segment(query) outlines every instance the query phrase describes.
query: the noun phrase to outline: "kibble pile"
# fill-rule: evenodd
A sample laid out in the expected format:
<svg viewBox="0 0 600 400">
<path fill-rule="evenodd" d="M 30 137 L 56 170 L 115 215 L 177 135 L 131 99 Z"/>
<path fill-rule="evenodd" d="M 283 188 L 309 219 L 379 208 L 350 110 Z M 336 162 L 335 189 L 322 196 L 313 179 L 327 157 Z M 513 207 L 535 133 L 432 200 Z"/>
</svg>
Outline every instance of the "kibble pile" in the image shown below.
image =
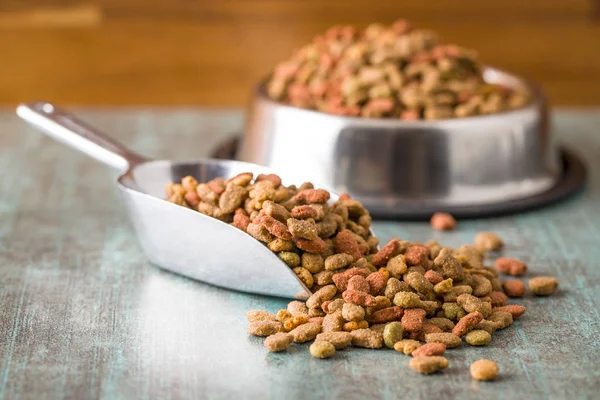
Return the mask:
<svg viewBox="0 0 600 400">
<path fill-rule="evenodd" d="M 376 252 L 379 242 L 370 232 L 371 217 L 362 204 L 343 195 L 333 204 L 329 206 L 330 193 L 325 190 L 314 188 L 312 184 L 305 183 L 299 187 L 282 185 L 281 180 L 277 175 L 258 175 L 254 181 L 253 173 L 243 173 L 227 180 L 218 178 L 206 183 L 199 183 L 191 176 L 184 177 L 180 183 L 167 184 L 166 191 L 168 201 L 194 209 L 202 213 L 229 223 L 246 232 L 263 243 L 290 267 L 309 289 L 316 291 L 322 287 L 333 283 L 333 276 L 351 265 L 366 268 L 372 272 L 377 270 L 365 259 Z M 315 309 L 309 312 L 309 316 L 325 316 L 324 311 Z"/>
<path fill-rule="evenodd" d="M 313 42 L 301 48 L 289 59 L 277 65 L 266 85 L 267 94 L 272 99 L 301 108 L 312 109 L 332 114 L 373 118 L 398 118 L 403 120 L 444 119 L 495 113 L 507 110 L 521 108 L 530 103 L 530 96 L 526 91 L 485 82 L 482 72 L 483 68 L 474 51 L 451 44 L 443 44 L 436 33 L 430 30 L 414 29 L 408 21 L 400 20 L 389 26 L 371 24 L 362 32 L 351 26 L 335 26 L 315 38 Z"/>
<path fill-rule="evenodd" d="M 252 173 L 245 173 L 227 180 L 218 178 L 206 183 L 199 183 L 192 177 L 184 177 L 181 183 L 168 185 L 166 190 L 169 201 L 188 207 L 236 226 L 264 243 L 290 267 L 313 293 L 306 302 L 293 301 L 276 313 L 260 310 L 248 311 L 249 334 L 266 337 L 264 344 L 270 352 L 284 351 L 293 343 L 315 342 L 310 346 L 310 353 L 317 358 L 330 358 L 338 350 L 351 346 L 371 349 L 390 348 L 413 357 L 408 365 L 413 369 L 426 375 L 449 367 L 449 361 L 444 356 L 446 349 L 462 346 L 463 341 L 472 346 L 484 346 L 490 342 L 495 331 L 505 329 L 525 313 L 525 306 L 507 303 L 509 297 L 522 297 L 526 291 L 525 285 L 518 278 L 501 282 L 500 275 L 523 276 L 527 271 L 526 264 L 516 259 L 505 257 L 498 258 L 494 267 L 484 265 L 484 252 L 500 250 L 504 244 L 498 236 L 490 232 L 479 232 L 472 245 L 464 245 L 457 249 L 444 247 L 434 241 L 422 244 L 394 238 L 378 250 L 378 241 L 370 232 L 371 219 L 367 210 L 358 202 L 345 195 L 329 205 L 330 193 L 306 183 L 299 187 L 282 185 L 277 175 L 260 175 L 254 180 Z M 493 380 L 499 371 L 494 361 L 480 360 L 471 365 L 471 374 L 476 380 Z M 530 291 L 536 295 L 550 295 L 558 288 L 557 279 L 550 277 L 536 277 L 529 281 Z"/>
</svg>

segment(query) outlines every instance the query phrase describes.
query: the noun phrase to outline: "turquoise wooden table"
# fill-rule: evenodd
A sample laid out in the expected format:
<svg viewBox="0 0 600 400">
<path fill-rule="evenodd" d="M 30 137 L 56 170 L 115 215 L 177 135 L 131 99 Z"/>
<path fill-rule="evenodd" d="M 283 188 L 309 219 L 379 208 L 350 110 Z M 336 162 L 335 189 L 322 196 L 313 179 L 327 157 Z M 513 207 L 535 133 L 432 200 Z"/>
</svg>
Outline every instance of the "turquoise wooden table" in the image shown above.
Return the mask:
<svg viewBox="0 0 600 400">
<path fill-rule="evenodd" d="M 196 282 L 160 270 L 147 263 L 136 242 L 113 183 L 113 171 L 36 133 L 6 110 L 0 116 L 0 399 L 85 398 L 126 399 L 236 398 L 243 399 L 475 398 L 500 399 L 599 398 L 600 386 L 600 111 L 563 111 L 555 113 L 555 126 L 561 140 L 582 155 L 590 166 L 587 190 L 554 206 L 515 216 L 461 222 L 457 232 L 434 234 L 426 223 L 375 222 L 375 231 L 384 241 L 394 236 L 421 242 L 431 237 L 452 246 L 471 241 L 476 231 L 492 227 L 507 241 L 507 253 L 527 261 L 533 274 L 557 275 L 561 283 L 559 293 L 551 298 L 523 300 L 529 312 L 512 327 L 496 334 L 492 343 L 484 348 L 463 347 L 450 353 L 450 368 L 442 374 L 425 378 L 408 369 L 408 357 L 395 351 L 350 349 L 329 360 L 312 359 L 306 346 L 295 346 L 286 354 L 268 354 L 260 339 L 247 336 L 246 310 L 259 308 L 275 311 L 287 304 L 283 300 L 231 292 Z M 241 127 L 242 117 L 239 111 L 99 110 L 80 112 L 81 116 L 145 155 L 181 159 L 205 156 L 224 138 Z M 501 379 L 492 383 L 475 382 L 468 375 L 468 364 L 479 358 L 495 359 L 501 367 Z"/>
</svg>

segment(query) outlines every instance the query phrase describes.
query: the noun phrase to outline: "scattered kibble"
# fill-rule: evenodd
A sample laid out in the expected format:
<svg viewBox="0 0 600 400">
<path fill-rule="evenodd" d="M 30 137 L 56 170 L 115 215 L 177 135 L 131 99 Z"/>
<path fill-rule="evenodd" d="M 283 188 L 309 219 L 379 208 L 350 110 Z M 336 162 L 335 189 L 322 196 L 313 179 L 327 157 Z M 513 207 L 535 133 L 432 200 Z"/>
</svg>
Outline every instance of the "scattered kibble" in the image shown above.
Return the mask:
<svg viewBox="0 0 600 400">
<path fill-rule="evenodd" d="M 559 285 L 558 281 L 556 278 L 548 276 L 539 276 L 541 277 L 536 277 L 529 280 L 529 287 L 532 293 L 538 296 L 546 296 L 551 295 L 555 292 Z"/>
<path fill-rule="evenodd" d="M 470 367 L 470 372 L 472 377 L 477 380 L 484 381 L 488 381 L 493 380 L 497 377 L 499 370 L 498 365 L 494 361 L 482 359 L 472 363 Z"/>
<path fill-rule="evenodd" d="M 362 205 L 346 194 L 331 202 L 329 193 L 306 183 L 299 187 L 283 185 L 276 175 L 254 177 L 248 172 L 229 179 L 217 178 L 207 183 L 198 183 L 193 177 L 185 177 L 180 183 L 167 185 L 168 200 L 227 222 L 253 236 L 277 255 L 313 292 L 306 302 L 292 300 L 286 308 L 273 313 L 262 310 L 250 310 L 246 316 L 249 323 L 248 331 L 251 335 L 265 337 L 264 346 L 271 352 L 285 351 L 292 343 L 313 342 L 309 351 L 316 358 L 330 358 L 337 351 L 350 346 L 371 349 L 390 348 L 411 356 L 410 367 L 425 375 L 449 367 L 444 351 L 460 346 L 463 341 L 472 346 L 483 346 L 490 343 L 495 332 L 507 328 L 527 310 L 519 304 L 507 304 L 508 297 L 522 297 L 525 291 L 524 282 L 514 279 L 500 283 L 497 274 L 524 275 L 528 267 L 519 260 L 501 257 L 494 268 L 484 265 L 484 252 L 497 250 L 504 245 L 498 236 L 489 232 L 481 232 L 476 236 L 475 245 L 466 245 L 456 249 L 445 247 L 436 242 L 415 243 L 395 238 L 378 248 L 379 241 L 370 232 L 371 217 Z M 531 293 L 542 296 L 553 294 L 559 285 L 556 278 L 546 276 L 529 279 Z M 497 373 L 497 366 L 492 361 L 480 360 L 471 367 L 473 378 L 482 380 L 493 379 Z"/>
<path fill-rule="evenodd" d="M 456 227 L 456 221 L 452 215 L 448 213 L 439 212 L 434 214 L 433 214 L 430 220 L 430 223 L 433 229 L 439 231 L 454 230 Z"/>
<path fill-rule="evenodd" d="M 478 232 L 475 237 L 475 246 L 478 250 L 483 251 L 495 251 L 499 250 L 503 248 L 504 244 L 501 238 L 496 234 L 492 232 Z"/>
<path fill-rule="evenodd" d="M 483 66 L 478 60 L 475 52 L 452 44 L 443 44 L 436 32 L 414 28 L 406 20 L 399 20 L 389 26 L 374 23 L 361 32 L 352 26 L 334 26 L 294 53 L 292 57 L 276 66 L 265 86 L 267 95 L 272 99 L 301 108 L 312 109 L 332 114 L 370 118 L 395 118 L 407 120 L 459 118 L 523 107 L 530 103 L 530 95 L 522 90 L 485 82 L 483 75 Z"/>
<path fill-rule="evenodd" d="M 495 268 L 500 272 L 502 272 L 508 275 L 517 276 L 524 275 L 527 271 L 527 265 L 521 261 L 513 258 L 505 257 L 501 257 L 496 260 Z"/>
<path fill-rule="evenodd" d="M 505 293 L 508 297 L 517 298 L 522 297 L 525 293 L 526 289 L 524 283 L 520 280 L 517 279 L 513 280 L 508 280 L 503 283 L 503 288 Z"/>
</svg>

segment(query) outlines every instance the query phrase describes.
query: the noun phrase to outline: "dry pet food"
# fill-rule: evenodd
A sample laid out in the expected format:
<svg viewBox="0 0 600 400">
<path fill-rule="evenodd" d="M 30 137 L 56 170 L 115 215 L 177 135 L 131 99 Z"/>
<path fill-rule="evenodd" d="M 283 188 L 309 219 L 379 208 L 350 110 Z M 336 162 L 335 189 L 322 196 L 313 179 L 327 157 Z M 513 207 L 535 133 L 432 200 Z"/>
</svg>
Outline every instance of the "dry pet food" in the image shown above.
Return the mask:
<svg viewBox="0 0 600 400">
<path fill-rule="evenodd" d="M 310 345 L 310 352 L 313 357 L 323 359 L 332 357 L 336 351 L 336 347 L 332 343 L 325 341 L 316 341 Z"/>
<path fill-rule="evenodd" d="M 448 360 L 442 356 L 446 350 L 459 347 L 463 341 L 472 346 L 483 346 L 490 343 L 495 332 L 507 328 L 527 311 L 521 304 L 508 304 L 508 297 L 521 297 L 526 289 L 520 280 L 506 280 L 503 285 L 498 274 L 521 275 L 527 272 L 526 265 L 518 260 L 504 257 L 493 267 L 485 265 L 484 252 L 499 250 L 504 244 L 494 233 L 481 232 L 476 236 L 474 245 L 466 245 L 456 249 L 445 247 L 436 242 L 415 243 L 395 238 L 378 248 L 379 241 L 371 234 L 369 213 L 362 205 L 346 194 L 334 201 L 328 192 L 307 183 L 300 186 L 284 186 L 276 175 L 254 177 L 251 173 L 243 173 L 229 179 L 216 178 L 206 183 L 198 183 L 193 177 L 186 177 L 179 183 L 172 183 L 167 186 L 168 201 L 199 211 L 244 231 L 273 251 L 313 292 L 306 302 L 290 301 L 286 308 L 273 313 L 261 309 L 247 312 L 249 334 L 265 338 L 264 345 L 269 351 L 276 352 L 314 340 L 309 352 L 316 358 L 327 358 L 350 346 L 371 349 L 392 348 L 407 355 L 413 355 L 409 366 L 418 372 L 429 374 L 448 367 Z M 556 291 L 559 282 L 553 277 L 536 277 L 529 281 L 530 291 L 536 295 L 550 295 Z M 484 380 L 486 375 L 474 364 L 470 372 Z"/>
<path fill-rule="evenodd" d="M 529 287 L 532 293 L 538 296 L 546 296 L 550 295 L 554 293 L 558 287 L 558 282 L 557 278 L 546 276 L 532 278 L 529 282 Z"/>
<path fill-rule="evenodd" d="M 265 340 L 264 344 L 267 349 L 272 352 L 278 352 L 286 350 L 293 340 L 293 336 L 288 333 L 281 332 L 273 335 L 268 336 Z"/>
<path fill-rule="evenodd" d="M 332 114 L 370 118 L 393 118 L 407 120 L 460 118 L 521 108 L 530 103 L 530 95 L 523 90 L 486 82 L 483 78 L 483 67 L 474 51 L 451 44 L 443 43 L 434 31 L 413 28 L 407 21 L 400 20 L 389 26 L 373 23 L 361 32 L 351 26 L 334 26 L 294 53 L 291 58 L 277 65 L 266 84 L 266 93 L 271 99 L 298 107 Z"/>
<path fill-rule="evenodd" d="M 449 366 L 449 362 L 447 358 L 440 356 L 419 356 L 411 359 L 409 364 L 410 368 L 422 374 L 431 374 L 437 372 L 446 368 Z"/>
<path fill-rule="evenodd" d="M 448 213 L 439 212 L 434 214 L 433 214 L 430 220 L 430 223 L 433 229 L 439 231 L 454 230 L 456 227 L 456 221 L 452 215 Z"/>
<path fill-rule="evenodd" d="M 470 367 L 470 372 L 472 377 L 477 380 L 484 381 L 494 380 L 497 376 L 499 371 L 498 365 L 494 361 L 482 359 L 477 361 L 473 362 Z"/>
</svg>

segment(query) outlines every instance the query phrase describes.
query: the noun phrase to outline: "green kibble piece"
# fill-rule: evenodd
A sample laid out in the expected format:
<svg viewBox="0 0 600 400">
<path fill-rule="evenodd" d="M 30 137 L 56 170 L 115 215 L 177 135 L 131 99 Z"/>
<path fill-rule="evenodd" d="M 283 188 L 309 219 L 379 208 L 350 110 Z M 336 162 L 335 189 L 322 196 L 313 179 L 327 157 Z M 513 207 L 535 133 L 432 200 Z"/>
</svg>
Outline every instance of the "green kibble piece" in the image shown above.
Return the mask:
<svg viewBox="0 0 600 400">
<path fill-rule="evenodd" d="M 462 307 L 456 303 L 449 302 L 442 304 L 442 308 L 445 314 L 445 317 L 451 320 L 458 320 L 466 315 L 466 314 Z"/>
<path fill-rule="evenodd" d="M 465 340 L 469 345 L 476 346 L 483 346 L 489 344 L 491 341 L 491 337 L 490 333 L 489 333 L 484 330 L 474 330 L 470 332 L 465 336 Z"/>
<path fill-rule="evenodd" d="M 397 321 L 386 324 L 383 333 L 383 337 L 385 345 L 389 348 L 393 349 L 395 344 L 396 343 L 403 339 L 403 331 L 401 323 Z"/>
<path fill-rule="evenodd" d="M 453 279 L 452 281 L 451 277 L 440 282 L 433 287 L 434 292 L 438 294 L 443 294 L 447 293 L 451 291 L 453 286 Z"/>
<path fill-rule="evenodd" d="M 315 341 L 310 347 L 310 352 L 313 357 L 323 359 L 332 357 L 336 351 L 335 347 L 332 343 L 325 341 Z"/>
<path fill-rule="evenodd" d="M 394 297 L 393 303 L 398 306 L 404 308 L 419 308 L 421 305 L 421 300 L 418 294 L 410 292 L 398 292 Z"/>
<path fill-rule="evenodd" d="M 278 253 L 279 258 L 283 261 L 289 266 L 293 268 L 294 267 L 298 267 L 300 264 L 300 256 L 293 252 L 283 251 Z"/>
</svg>

